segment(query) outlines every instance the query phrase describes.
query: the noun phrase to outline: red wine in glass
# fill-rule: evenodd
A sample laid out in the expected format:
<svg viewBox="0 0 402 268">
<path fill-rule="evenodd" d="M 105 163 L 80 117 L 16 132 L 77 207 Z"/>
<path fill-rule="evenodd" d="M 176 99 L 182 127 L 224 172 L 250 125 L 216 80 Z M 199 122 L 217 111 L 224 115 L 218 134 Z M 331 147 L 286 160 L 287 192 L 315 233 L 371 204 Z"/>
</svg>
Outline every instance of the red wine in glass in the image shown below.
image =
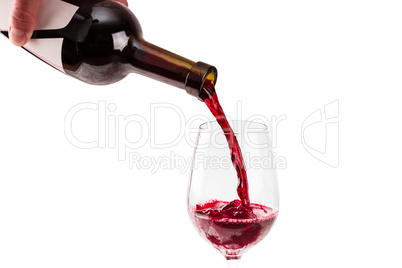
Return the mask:
<svg viewBox="0 0 402 268">
<path fill-rule="evenodd" d="M 234 173 L 220 172 L 216 173 L 207 168 L 208 172 L 204 172 L 202 168 L 193 165 L 188 196 L 189 214 L 193 224 L 198 230 L 201 236 L 207 240 L 226 257 L 230 265 L 239 260 L 245 251 L 259 242 L 268 234 L 278 215 L 277 204 L 277 188 L 275 172 L 264 169 L 253 173 L 253 194 L 257 194 L 252 198 L 258 202 L 250 202 L 248 179 L 242 153 L 236 135 L 254 134 L 261 141 L 266 142 L 269 138 L 266 125 L 251 122 L 240 123 L 241 128 L 234 131 L 230 125 L 220 104 L 213 83 L 208 80 L 204 84 L 203 89 L 200 93 L 200 99 L 204 101 L 215 118 L 217 122 L 210 123 L 212 128 L 220 127 L 226 139 L 230 152 L 231 161 L 236 171 L 238 181 L 237 190 L 238 199 L 233 200 L 231 196 L 220 193 L 217 187 L 222 187 L 223 192 L 232 187 L 231 180 L 226 179 L 225 174 L 229 179 Z M 197 145 L 195 153 L 202 157 L 209 156 L 214 156 L 214 152 L 220 155 L 219 148 L 204 151 Z M 206 127 L 200 127 L 199 138 L 204 140 L 213 137 Z M 269 146 L 264 149 L 268 151 L 253 151 L 258 156 L 269 152 Z M 255 133 L 255 125 L 260 129 Z M 246 151 L 252 149 L 246 147 Z M 226 200 L 229 196 L 232 200 Z M 248 123 L 255 124 L 249 126 Z"/>
<path fill-rule="evenodd" d="M 229 260 L 234 259 L 239 259 L 248 248 L 258 243 L 267 235 L 276 219 L 278 211 L 266 206 L 251 203 L 248 209 L 243 208 L 239 200 L 235 200 L 231 202 L 214 200 L 201 204 L 197 204 L 195 208 L 190 209 L 190 217 L 196 227 L 199 231 L 201 235 L 205 238 Z"/>
</svg>

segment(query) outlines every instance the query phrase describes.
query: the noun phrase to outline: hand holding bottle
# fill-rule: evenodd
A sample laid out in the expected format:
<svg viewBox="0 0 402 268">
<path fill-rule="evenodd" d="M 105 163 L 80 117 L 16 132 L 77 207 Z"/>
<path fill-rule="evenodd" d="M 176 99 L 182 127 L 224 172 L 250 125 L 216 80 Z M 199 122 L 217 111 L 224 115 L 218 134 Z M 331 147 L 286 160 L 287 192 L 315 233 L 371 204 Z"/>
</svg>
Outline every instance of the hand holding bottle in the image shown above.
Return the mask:
<svg viewBox="0 0 402 268">
<path fill-rule="evenodd" d="M 21 46 L 25 45 L 31 37 L 33 33 L 36 21 L 36 17 L 40 7 L 42 3 L 42 0 L 14 0 L 12 10 L 10 16 L 10 30 L 9 28 L 10 37 L 9 35 L 11 41 L 14 45 Z M 114 0 L 128 6 L 127 0 Z"/>
<path fill-rule="evenodd" d="M 163 49 L 144 40 L 140 23 L 132 12 L 127 6 L 127 0 L 0 0 L 0 33 L 11 39 L 14 44 L 21 46 L 35 56 L 61 72 L 93 85 L 107 85 L 119 81 L 131 73 L 137 73 L 182 89 L 196 98 L 203 99 L 202 91 L 204 83 L 209 79 L 215 85 L 217 76 L 217 70 L 214 66 L 201 62 L 195 62 Z"/>
</svg>

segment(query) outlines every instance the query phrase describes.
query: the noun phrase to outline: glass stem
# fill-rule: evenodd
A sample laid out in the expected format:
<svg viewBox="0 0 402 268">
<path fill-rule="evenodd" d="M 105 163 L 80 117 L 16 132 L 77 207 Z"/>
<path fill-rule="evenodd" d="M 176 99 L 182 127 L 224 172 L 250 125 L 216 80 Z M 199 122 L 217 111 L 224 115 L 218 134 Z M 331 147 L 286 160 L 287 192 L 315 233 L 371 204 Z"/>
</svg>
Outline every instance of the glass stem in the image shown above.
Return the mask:
<svg viewBox="0 0 402 268">
<path fill-rule="evenodd" d="M 227 260 L 228 266 L 228 268 L 236 268 L 238 267 L 239 259 L 229 259 Z"/>
</svg>

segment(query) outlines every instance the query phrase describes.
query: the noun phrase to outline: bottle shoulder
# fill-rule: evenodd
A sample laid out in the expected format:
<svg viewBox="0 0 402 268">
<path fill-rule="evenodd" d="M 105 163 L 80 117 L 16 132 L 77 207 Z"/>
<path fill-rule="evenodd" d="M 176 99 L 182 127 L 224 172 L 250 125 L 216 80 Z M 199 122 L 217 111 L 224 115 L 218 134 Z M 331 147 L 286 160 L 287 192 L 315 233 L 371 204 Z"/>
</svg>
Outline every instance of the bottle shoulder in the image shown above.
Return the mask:
<svg viewBox="0 0 402 268">
<path fill-rule="evenodd" d="M 67 27 L 63 29 L 64 37 L 62 55 L 64 69 L 71 75 L 88 83 L 97 84 L 106 84 L 114 82 L 125 76 L 127 72 L 125 53 L 121 53 L 127 50 L 128 44 L 133 39 L 139 39 L 142 35 L 142 31 L 139 23 L 135 16 L 126 6 L 114 1 L 83 1 L 73 18 Z"/>
<path fill-rule="evenodd" d="M 139 21 L 129 8 L 115 1 L 100 1 L 94 0 L 88 2 L 84 1 L 80 5 L 72 21 L 77 21 L 74 23 L 82 23 L 86 21 L 91 21 L 91 31 L 99 31 L 111 34 L 123 31 L 136 36 L 142 36 L 142 30 Z"/>
</svg>

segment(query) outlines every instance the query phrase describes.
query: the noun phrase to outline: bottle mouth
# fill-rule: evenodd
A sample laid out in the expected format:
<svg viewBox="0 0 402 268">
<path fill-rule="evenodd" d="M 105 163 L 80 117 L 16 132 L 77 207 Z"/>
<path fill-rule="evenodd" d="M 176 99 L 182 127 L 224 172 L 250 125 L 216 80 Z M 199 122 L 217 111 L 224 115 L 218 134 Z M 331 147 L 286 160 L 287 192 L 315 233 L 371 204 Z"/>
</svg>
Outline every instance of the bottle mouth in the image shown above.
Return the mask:
<svg viewBox="0 0 402 268">
<path fill-rule="evenodd" d="M 202 94 L 201 94 L 204 84 L 207 80 L 211 81 L 215 86 L 217 79 L 218 73 L 216 67 L 210 65 L 203 62 L 198 62 L 193 65 L 188 74 L 186 80 L 185 85 L 185 89 L 187 93 L 202 100 Z"/>
</svg>

